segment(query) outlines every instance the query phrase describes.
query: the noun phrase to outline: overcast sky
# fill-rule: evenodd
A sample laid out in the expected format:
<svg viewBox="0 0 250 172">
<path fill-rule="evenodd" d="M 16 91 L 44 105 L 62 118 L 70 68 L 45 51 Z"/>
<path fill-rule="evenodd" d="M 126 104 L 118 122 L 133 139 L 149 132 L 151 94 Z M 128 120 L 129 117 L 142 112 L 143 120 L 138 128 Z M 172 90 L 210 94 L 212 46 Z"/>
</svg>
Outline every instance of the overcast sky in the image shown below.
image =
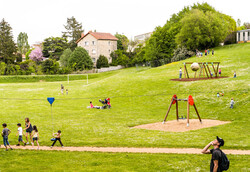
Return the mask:
<svg viewBox="0 0 250 172">
<path fill-rule="evenodd" d="M 112 34 L 119 33 L 123 33 L 130 39 L 137 35 L 153 31 L 156 26 L 163 26 L 172 14 L 182 10 L 184 6 L 188 6 L 198 2 L 207 2 L 217 10 L 231 16 L 236 20 L 240 18 L 242 22 L 250 22 L 250 15 L 249 11 L 250 5 L 250 0 L 199 0 L 129 0 L 46 0 L 0 0 L 0 21 L 3 17 L 10 24 L 13 30 L 14 39 L 16 40 L 19 33 L 25 31 L 28 35 L 30 44 L 41 41 L 50 36 L 61 36 L 61 32 L 64 30 L 64 26 L 68 17 L 74 16 L 77 20 L 82 23 L 85 33 L 91 30 L 99 32 L 108 32 Z"/>
</svg>

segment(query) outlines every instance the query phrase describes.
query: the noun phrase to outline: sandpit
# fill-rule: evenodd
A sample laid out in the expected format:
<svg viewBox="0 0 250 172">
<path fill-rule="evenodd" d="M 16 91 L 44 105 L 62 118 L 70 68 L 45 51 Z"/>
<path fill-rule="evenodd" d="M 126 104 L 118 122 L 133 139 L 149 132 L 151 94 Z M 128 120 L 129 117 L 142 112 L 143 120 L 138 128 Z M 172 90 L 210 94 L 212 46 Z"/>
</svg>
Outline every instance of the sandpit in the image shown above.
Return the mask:
<svg viewBox="0 0 250 172">
<path fill-rule="evenodd" d="M 187 122 L 186 118 L 185 120 L 180 119 L 179 121 L 175 120 L 170 121 L 166 121 L 165 124 L 162 124 L 162 122 L 153 123 L 149 124 L 145 124 L 133 127 L 134 128 L 146 129 L 151 130 L 156 130 L 174 132 L 184 132 L 192 130 L 197 130 L 199 129 L 212 127 L 229 123 L 232 123 L 229 121 L 223 121 L 206 119 L 202 119 L 202 125 L 198 119 L 190 119 L 189 122 L 189 127 L 187 127 Z"/>
</svg>

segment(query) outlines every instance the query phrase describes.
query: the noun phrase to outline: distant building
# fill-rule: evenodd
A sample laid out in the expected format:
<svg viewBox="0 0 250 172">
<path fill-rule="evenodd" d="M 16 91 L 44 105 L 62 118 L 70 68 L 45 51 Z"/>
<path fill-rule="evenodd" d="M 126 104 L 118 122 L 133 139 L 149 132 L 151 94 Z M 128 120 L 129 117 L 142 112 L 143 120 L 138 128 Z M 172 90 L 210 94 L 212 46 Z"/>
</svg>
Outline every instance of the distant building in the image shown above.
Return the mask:
<svg viewBox="0 0 250 172">
<path fill-rule="evenodd" d="M 140 41 L 138 42 L 142 41 L 142 42 L 149 38 L 151 37 L 149 36 L 151 36 L 153 32 L 150 32 L 146 33 L 134 36 L 134 40 L 136 41 Z"/>
<path fill-rule="evenodd" d="M 100 55 L 103 55 L 108 58 L 109 63 L 113 62 L 112 61 L 112 59 L 110 56 L 111 52 L 117 50 L 117 41 L 118 39 L 114 36 L 112 34 L 108 33 L 95 32 L 89 31 L 87 34 L 83 35 L 82 36 L 78 41 L 77 39 L 77 46 L 84 47 L 82 48 L 86 49 L 92 59 L 95 67 L 96 63 L 96 62 Z"/>
<path fill-rule="evenodd" d="M 245 29 L 247 30 L 243 30 L 237 31 L 236 37 L 237 43 L 239 43 L 250 42 L 250 29 Z"/>
</svg>

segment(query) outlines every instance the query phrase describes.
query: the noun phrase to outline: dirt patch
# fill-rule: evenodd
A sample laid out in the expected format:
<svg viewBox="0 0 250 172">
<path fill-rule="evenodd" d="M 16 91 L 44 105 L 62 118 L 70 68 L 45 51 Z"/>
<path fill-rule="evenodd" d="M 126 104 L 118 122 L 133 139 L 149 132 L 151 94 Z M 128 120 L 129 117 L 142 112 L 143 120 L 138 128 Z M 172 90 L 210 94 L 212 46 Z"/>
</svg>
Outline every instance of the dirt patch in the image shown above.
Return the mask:
<svg viewBox="0 0 250 172">
<path fill-rule="evenodd" d="M 204 128 L 207 128 L 224 124 L 231 123 L 230 121 L 221 121 L 217 120 L 203 119 L 201 124 L 198 119 L 190 119 L 189 122 L 189 127 L 187 127 L 187 120 L 182 120 L 176 121 L 178 120 L 167 121 L 163 124 L 160 122 L 148 124 L 141 125 L 133 127 L 134 128 L 146 129 L 151 130 L 156 130 L 174 132 L 184 132 L 192 130 L 196 130 Z"/>
<path fill-rule="evenodd" d="M 183 81 L 181 82 L 193 81 L 206 80 L 217 79 L 228 78 L 228 76 L 222 76 L 220 77 L 206 78 L 186 78 L 178 79 L 180 78 L 172 79 L 169 80 L 173 81 Z"/>
</svg>

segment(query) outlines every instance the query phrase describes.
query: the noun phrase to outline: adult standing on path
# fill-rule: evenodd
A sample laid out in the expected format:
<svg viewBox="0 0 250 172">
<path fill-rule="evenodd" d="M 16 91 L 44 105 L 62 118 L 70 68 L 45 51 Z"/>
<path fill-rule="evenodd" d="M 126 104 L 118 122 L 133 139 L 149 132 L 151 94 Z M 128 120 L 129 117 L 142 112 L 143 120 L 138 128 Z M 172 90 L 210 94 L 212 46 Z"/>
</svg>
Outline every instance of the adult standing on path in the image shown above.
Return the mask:
<svg viewBox="0 0 250 172">
<path fill-rule="evenodd" d="M 220 139 L 217 135 L 217 138 L 213 141 L 211 142 L 207 145 L 206 145 L 202 151 L 203 154 L 212 154 L 212 156 L 210 164 L 210 172 L 221 172 L 220 166 L 221 164 L 222 154 L 222 150 L 221 152 L 220 147 L 224 145 L 224 141 L 221 137 Z M 208 150 L 211 145 L 212 147 L 213 145 L 214 149 Z"/>
<path fill-rule="evenodd" d="M 179 74 L 179 79 L 183 78 L 182 77 L 182 69 L 180 67 Z"/>
</svg>

